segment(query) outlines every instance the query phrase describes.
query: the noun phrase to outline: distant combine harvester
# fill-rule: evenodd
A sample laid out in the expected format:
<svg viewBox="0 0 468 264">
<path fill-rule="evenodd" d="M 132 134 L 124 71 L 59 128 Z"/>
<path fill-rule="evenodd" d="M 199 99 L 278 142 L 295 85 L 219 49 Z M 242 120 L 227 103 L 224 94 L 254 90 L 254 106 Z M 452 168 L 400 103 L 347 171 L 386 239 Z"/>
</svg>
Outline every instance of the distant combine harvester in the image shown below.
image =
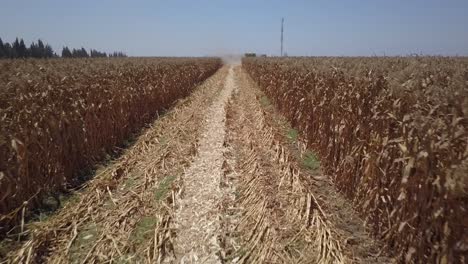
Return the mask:
<svg viewBox="0 0 468 264">
<path fill-rule="evenodd" d="M 257 57 L 257 54 L 255 53 L 246 53 L 245 52 L 244 57 Z M 266 54 L 263 54 L 259 55 L 259 57 L 267 57 L 267 56 Z"/>
</svg>

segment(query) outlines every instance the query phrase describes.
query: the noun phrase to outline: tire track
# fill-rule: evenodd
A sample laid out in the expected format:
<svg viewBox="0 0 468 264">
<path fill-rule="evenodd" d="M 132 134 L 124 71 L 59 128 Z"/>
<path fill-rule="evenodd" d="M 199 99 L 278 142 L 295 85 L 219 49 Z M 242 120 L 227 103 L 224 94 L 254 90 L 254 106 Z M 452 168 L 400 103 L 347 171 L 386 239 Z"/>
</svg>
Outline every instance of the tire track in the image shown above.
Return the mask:
<svg viewBox="0 0 468 264">
<path fill-rule="evenodd" d="M 224 153 L 225 149 L 224 145 L 226 132 L 225 119 L 226 115 L 225 106 L 236 87 L 234 83 L 232 66 L 227 76 L 225 84 L 216 101 L 207 109 L 202 136 L 198 144 L 198 155 L 182 177 L 182 190 L 176 198 L 177 210 L 175 215 L 177 232 L 175 243 L 178 262 L 183 263 L 221 263 L 221 213 L 221 201 L 223 193 L 220 187 L 223 174 Z"/>
</svg>

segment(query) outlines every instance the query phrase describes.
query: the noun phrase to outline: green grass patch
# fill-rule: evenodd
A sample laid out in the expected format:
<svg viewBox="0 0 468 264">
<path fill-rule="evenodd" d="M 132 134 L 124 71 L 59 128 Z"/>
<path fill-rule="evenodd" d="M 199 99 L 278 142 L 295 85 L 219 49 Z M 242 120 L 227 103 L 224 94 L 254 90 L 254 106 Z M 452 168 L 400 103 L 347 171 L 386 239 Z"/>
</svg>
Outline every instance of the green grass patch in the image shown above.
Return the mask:
<svg viewBox="0 0 468 264">
<path fill-rule="evenodd" d="M 139 245 L 143 244 L 145 241 L 149 241 L 154 235 L 154 231 L 158 222 L 158 221 L 155 217 L 151 216 L 145 216 L 140 219 L 137 224 L 131 235 L 130 239 L 134 244 Z"/>
<path fill-rule="evenodd" d="M 133 177 L 131 177 L 127 178 L 124 182 L 124 188 L 129 189 L 130 189 L 135 186 L 137 182 L 136 181 Z"/>
<path fill-rule="evenodd" d="M 141 184 L 142 180 L 144 177 L 143 171 L 141 169 L 135 168 L 137 169 L 132 170 L 130 174 L 124 179 L 123 186 L 124 189 L 129 190 L 133 189 L 139 184 Z"/>
<path fill-rule="evenodd" d="M 11 251 L 15 248 L 15 245 L 17 245 L 13 240 L 9 239 L 2 239 L 4 240 L 0 240 L 0 259 L 2 259 Z"/>
<path fill-rule="evenodd" d="M 160 140 L 159 138 L 159 142 L 162 146 L 166 146 L 167 145 L 169 141 L 168 141 L 167 137 L 163 136 L 161 136 Z"/>
<path fill-rule="evenodd" d="M 304 154 L 303 161 L 303 165 L 309 169 L 312 170 L 317 170 L 320 166 L 320 162 L 317 156 L 314 152 L 310 151 L 308 151 Z"/>
<path fill-rule="evenodd" d="M 176 176 L 166 176 L 161 182 L 155 191 L 155 193 L 154 193 L 156 201 L 161 201 L 167 194 L 170 190 L 173 182 L 176 178 Z"/>
<path fill-rule="evenodd" d="M 78 230 L 78 234 L 72 245 L 70 249 L 69 259 L 71 263 L 76 263 L 84 259 L 89 251 L 98 239 L 100 234 L 99 230 L 99 226 L 93 223 L 91 223 L 85 227 Z"/>
<path fill-rule="evenodd" d="M 287 138 L 291 140 L 292 141 L 296 141 L 298 137 L 298 131 L 296 129 L 292 129 L 292 128 L 288 130 L 287 134 Z"/>
<path fill-rule="evenodd" d="M 236 190 L 235 189 L 234 194 L 236 200 L 240 198 L 240 195 L 241 197 L 240 191 Z"/>
<path fill-rule="evenodd" d="M 269 99 L 269 98 L 264 95 L 260 98 L 260 104 L 264 107 L 271 105 L 271 103 Z"/>
<path fill-rule="evenodd" d="M 66 205 L 70 205 L 78 203 L 80 201 L 80 197 L 78 193 L 74 193 L 70 195 L 60 195 L 60 201 L 62 205 L 62 207 Z"/>
</svg>

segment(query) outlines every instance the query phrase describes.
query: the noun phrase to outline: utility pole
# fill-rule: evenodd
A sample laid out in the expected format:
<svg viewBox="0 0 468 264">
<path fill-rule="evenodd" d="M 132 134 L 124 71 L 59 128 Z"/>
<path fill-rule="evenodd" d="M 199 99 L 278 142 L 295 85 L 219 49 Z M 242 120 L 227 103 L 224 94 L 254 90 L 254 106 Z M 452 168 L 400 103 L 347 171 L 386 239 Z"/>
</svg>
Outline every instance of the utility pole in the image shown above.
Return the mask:
<svg viewBox="0 0 468 264">
<path fill-rule="evenodd" d="M 284 18 L 282 18 L 281 25 L 281 58 L 283 55 L 283 30 Z"/>
</svg>

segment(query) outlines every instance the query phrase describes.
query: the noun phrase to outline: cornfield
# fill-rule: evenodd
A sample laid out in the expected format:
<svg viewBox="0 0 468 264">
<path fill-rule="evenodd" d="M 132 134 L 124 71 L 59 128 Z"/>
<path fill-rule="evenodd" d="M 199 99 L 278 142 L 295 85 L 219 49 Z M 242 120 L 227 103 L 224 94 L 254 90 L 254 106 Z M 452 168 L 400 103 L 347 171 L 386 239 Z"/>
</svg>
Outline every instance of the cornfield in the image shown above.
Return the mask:
<svg viewBox="0 0 468 264">
<path fill-rule="evenodd" d="M 23 217 L 26 210 L 39 206 L 46 195 L 66 188 L 79 180 L 80 172 L 103 160 L 112 149 L 121 144 L 150 121 L 162 113 L 178 99 L 188 95 L 195 86 L 214 73 L 221 65 L 221 60 L 214 58 L 137 58 L 139 59 L 33 60 L 19 61 L 9 60 L 0 62 L 0 213 L 1 233 L 8 231 L 8 227 L 17 223 L 18 219 Z"/>
<path fill-rule="evenodd" d="M 468 118 L 468 60 L 464 58 L 420 57 L 400 58 L 244 58 L 242 63 L 244 68 L 272 100 L 276 106 L 300 132 L 304 141 L 320 156 L 325 173 L 331 176 L 338 189 L 348 197 L 376 236 L 384 240 L 389 248 L 402 262 L 435 263 L 460 263 L 467 261 L 468 247 Z"/>
</svg>

